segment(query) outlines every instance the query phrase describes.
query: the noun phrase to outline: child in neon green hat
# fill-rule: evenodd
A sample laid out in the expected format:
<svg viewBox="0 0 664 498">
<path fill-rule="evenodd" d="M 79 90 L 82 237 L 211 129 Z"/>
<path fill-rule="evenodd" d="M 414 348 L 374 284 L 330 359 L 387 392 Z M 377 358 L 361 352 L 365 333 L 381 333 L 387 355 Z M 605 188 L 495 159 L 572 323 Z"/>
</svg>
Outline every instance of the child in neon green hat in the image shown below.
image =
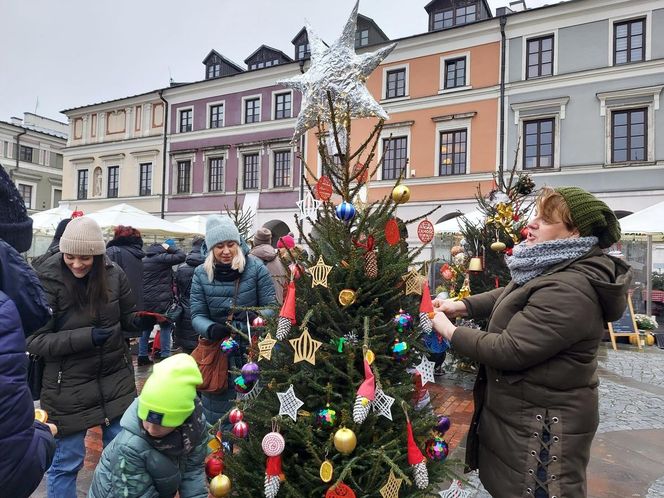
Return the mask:
<svg viewBox="0 0 664 498">
<path fill-rule="evenodd" d="M 180 498 L 204 498 L 208 496 L 204 465 L 208 437 L 202 407 L 196 395 L 196 387 L 203 382 L 200 372 L 193 358 L 185 354 L 176 354 L 155 365 L 153 373 L 147 380 L 140 395 L 127 410 L 121 420 L 122 431 L 104 450 L 97 468 L 87 498 L 174 496 L 178 491 Z"/>
</svg>

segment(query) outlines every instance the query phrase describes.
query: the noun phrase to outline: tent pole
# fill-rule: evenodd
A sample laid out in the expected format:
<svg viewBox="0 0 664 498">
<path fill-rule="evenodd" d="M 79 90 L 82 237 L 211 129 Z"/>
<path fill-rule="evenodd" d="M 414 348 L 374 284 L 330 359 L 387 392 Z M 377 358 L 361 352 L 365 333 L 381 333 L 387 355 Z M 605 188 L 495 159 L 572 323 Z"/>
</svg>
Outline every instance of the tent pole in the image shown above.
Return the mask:
<svg viewBox="0 0 664 498">
<path fill-rule="evenodd" d="M 652 235 L 648 233 L 647 238 L 646 265 L 646 287 L 647 291 L 646 312 L 648 316 L 652 316 Z"/>
</svg>

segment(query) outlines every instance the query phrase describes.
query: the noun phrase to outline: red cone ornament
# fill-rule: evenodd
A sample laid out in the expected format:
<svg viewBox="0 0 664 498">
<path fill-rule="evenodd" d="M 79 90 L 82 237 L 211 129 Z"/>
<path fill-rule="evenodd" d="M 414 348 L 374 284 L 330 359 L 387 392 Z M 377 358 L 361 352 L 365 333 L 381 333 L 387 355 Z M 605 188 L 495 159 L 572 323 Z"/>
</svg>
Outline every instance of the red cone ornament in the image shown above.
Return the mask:
<svg viewBox="0 0 664 498">
<path fill-rule="evenodd" d="M 284 340 L 290 333 L 292 325 L 296 324 L 295 303 L 296 298 L 295 291 L 295 283 L 291 280 L 286 289 L 286 295 L 282 307 L 280 311 L 276 335 L 278 340 Z"/>
<path fill-rule="evenodd" d="M 432 301 L 428 281 L 424 281 L 422 288 L 422 297 L 419 311 L 420 327 L 424 334 L 429 334 L 433 329 L 431 318 L 433 311 Z"/>
<path fill-rule="evenodd" d="M 375 378 L 368 361 L 365 357 L 364 362 L 365 379 L 358 389 L 353 410 L 353 417 L 354 423 L 362 424 L 368 415 L 372 403 L 375 398 Z"/>
<path fill-rule="evenodd" d="M 426 460 L 420 449 L 418 447 L 414 439 L 411 422 L 407 419 L 407 446 L 408 460 L 409 464 L 413 470 L 414 480 L 416 485 L 419 489 L 423 489 L 427 488 L 429 483 L 428 472 L 426 466 Z"/>
</svg>

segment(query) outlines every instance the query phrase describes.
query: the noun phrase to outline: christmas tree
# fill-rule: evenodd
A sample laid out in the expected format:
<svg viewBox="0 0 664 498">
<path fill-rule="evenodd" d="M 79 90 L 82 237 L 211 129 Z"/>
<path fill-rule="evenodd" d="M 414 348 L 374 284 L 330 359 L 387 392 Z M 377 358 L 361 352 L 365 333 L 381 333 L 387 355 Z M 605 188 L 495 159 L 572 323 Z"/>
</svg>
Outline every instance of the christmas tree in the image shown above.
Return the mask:
<svg viewBox="0 0 664 498">
<path fill-rule="evenodd" d="M 376 151 L 385 113 L 366 90 L 364 80 L 393 47 L 358 56 L 353 52 L 357 4 L 339 40 L 327 48 L 308 26 L 313 62 L 307 73 L 286 83 L 303 91 L 304 100 L 294 139 L 311 127 L 317 127 L 318 148 L 326 175 L 309 184 L 307 198 L 301 201 L 302 216 L 295 220 L 309 249 L 308 259 L 291 264 L 291 278 L 279 316 L 251 329 L 255 340 L 249 348 L 247 361 L 235 382 L 240 393 L 236 408 L 227 416 L 233 430 L 219 434 L 220 439 L 233 443 L 233 451 L 214 457 L 212 475 L 223 465 L 223 473 L 211 480 L 211 491 L 215 496 L 262 497 L 417 497 L 434 495 L 440 482 L 453 476 L 445 460 L 448 449 L 442 435 L 450 426 L 447 418 L 437 419 L 422 401 L 427 382 L 433 382 L 433 363 L 426 359 L 425 337 L 431 338 L 431 296 L 421 266 L 414 263 L 423 246 L 410 250 L 401 235 L 395 216 L 397 205 L 408 200 L 410 190 L 398 178 L 391 196 L 371 203 L 366 202 L 366 182 L 380 166 Z M 371 134 L 354 150 L 351 145 L 351 118 L 378 116 L 379 120 Z M 425 214 L 406 223 L 419 221 L 422 241 L 430 241 L 434 231 Z M 314 230 L 305 231 L 305 217 Z M 222 424 L 213 427 L 214 435 Z"/>
</svg>

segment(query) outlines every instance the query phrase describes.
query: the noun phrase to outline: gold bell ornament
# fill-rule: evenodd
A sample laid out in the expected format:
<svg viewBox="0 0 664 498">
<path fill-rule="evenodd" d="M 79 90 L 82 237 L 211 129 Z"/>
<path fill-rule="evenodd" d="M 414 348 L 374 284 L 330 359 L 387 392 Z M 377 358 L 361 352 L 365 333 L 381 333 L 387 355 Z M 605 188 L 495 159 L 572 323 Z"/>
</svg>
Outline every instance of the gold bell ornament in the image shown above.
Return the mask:
<svg viewBox="0 0 664 498">
<path fill-rule="evenodd" d="M 395 203 L 400 204 L 407 202 L 410 198 L 411 193 L 409 187 L 402 185 L 397 185 L 392 191 L 392 198 Z"/>
<path fill-rule="evenodd" d="M 472 257 L 469 262 L 468 269 L 468 271 L 475 272 L 479 272 L 483 271 L 482 259 L 479 257 Z"/>
</svg>

